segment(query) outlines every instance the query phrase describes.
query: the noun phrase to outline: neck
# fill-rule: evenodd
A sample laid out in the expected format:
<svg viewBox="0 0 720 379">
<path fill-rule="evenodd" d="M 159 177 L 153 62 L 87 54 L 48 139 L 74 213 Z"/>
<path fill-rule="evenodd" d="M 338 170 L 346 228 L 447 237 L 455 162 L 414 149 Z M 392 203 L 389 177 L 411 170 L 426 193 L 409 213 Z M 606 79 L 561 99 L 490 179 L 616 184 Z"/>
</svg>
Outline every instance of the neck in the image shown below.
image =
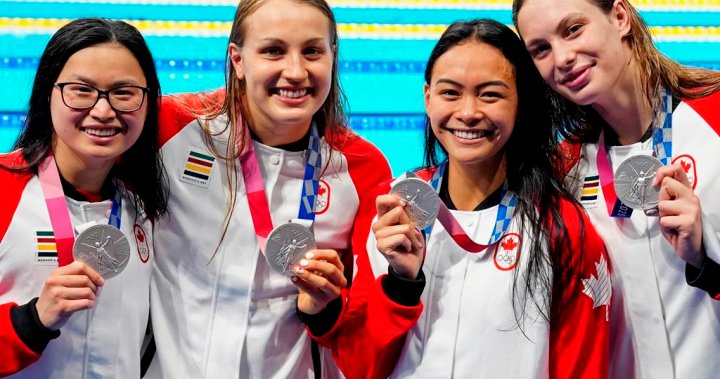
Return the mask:
<svg viewBox="0 0 720 379">
<path fill-rule="evenodd" d="M 260 127 L 250 126 L 258 141 L 265 145 L 273 147 L 290 144 L 299 140 L 305 136 L 309 129 L 310 125 L 308 122 L 308 125 L 287 127 Z"/>
<path fill-rule="evenodd" d="M 448 164 L 448 192 L 453 203 L 458 210 L 465 211 L 472 211 L 484 200 L 502 185 L 506 176 L 506 169 L 504 155 L 500 154 L 490 162 L 484 162 L 481 164 L 463 164 L 450 160 Z"/>
<path fill-rule="evenodd" d="M 91 193 L 100 193 L 104 182 L 106 181 L 108 175 L 114 164 L 114 160 L 106 160 L 98 164 L 90 164 L 70 154 L 65 154 L 57 149 L 54 149 L 55 159 L 60 175 L 75 188 L 81 191 L 85 191 Z"/>
<path fill-rule="evenodd" d="M 593 104 L 594 108 L 616 134 L 620 145 L 627 145 L 639 142 L 653 120 L 653 108 L 646 95 L 645 90 L 641 82 L 639 70 L 633 59 L 624 74 L 618 80 L 612 90 L 599 101 Z"/>
<path fill-rule="evenodd" d="M 259 142 L 267 146 L 275 147 L 292 143 L 297 141 L 307 134 L 311 124 L 312 120 L 306 120 L 296 124 L 284 124 L 278 125 L 265 117 L 259 116 L 254 116 L 255 112 L 249 112 L 252 110 L 246 105 L 245 109 L 248 109 L 247 125 L 255 136 Z"/>
</svg>

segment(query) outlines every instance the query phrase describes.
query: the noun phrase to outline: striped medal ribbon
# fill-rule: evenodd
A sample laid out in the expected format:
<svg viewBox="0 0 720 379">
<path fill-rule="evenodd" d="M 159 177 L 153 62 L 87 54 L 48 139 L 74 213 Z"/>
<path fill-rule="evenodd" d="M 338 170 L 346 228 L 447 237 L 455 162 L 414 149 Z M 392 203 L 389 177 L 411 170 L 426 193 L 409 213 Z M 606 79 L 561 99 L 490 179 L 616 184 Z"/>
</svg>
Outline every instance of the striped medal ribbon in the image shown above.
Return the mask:
<svg viewBox="0 0 720 379">
<path fill-rule="evenodd" d="M 73 253 L 73 248 L 75 236 L 64 192 L 62 186 L 57 166 L 52 152 L 39 166 L 38 171 L 38 175 L 50 218 L 58 254 L 58 266 L 64 266 L 74 262 Z M 112 202 L 112 206 L 108 224 L 120 229 L 121 223 L 121 216 L 120 211 L 122 201 L 120 191 L 116 189 Z"/>
<path fill-rule="evenodd" d="M 614 186 L 614 180 L 615 176 L 607 152 L 608 148 L 605 144 L 604 136 L 604 132 L 601 132 L 598 144 L 598 150 L 596 161 L 601 188 L 609 216 L 617 218 L 631 218 L 633 209 L 623 203 L 618 198 Z M 668 165 L 672 157 L 672 116 L 673 108 L 672 95 L 668 90 L 662 89 L 662 103 L 660 112 L 656 117 L 651 127 L 655 128 L 653 135 L 653 155 L 664 165 Z"/>
<path fill-rule="evenodd" d="M 444 203 L 440 201 L 437 219 L 457 244 L 465 250 L 471 253 L 478 253 L 483 251 L 497 242 L 507 230 L 512 220 L 517 202 L 516 195 L 508 189 L 507 181 L 503 185 L 502 199 L 499 205 L 493 233 L 486 244 L 477 243 L 468 235 Z M 429 183 L 434 190 L 439 193 L 443 175 L 447 166 L 447 159 L 436 169 Z M 433 224 L 423 230 L 427 240 L 431 235 Z M 418 177 L 413 173 L 408 173 L 407 176 Z"/>
<path fill-rule="evenodd" d="M 265 254 L 268 237 L 273 230 L 271 215 L 258 161 L 252 141 L 247 138 L 246 152 L 240 159 L 241 167 L 247 194 L 249 208 L 257 239 L 261 252 Z M 314 121 L 311 126 L 309 144 L 305 152 L 306 160 L 306 165 L 301 193 L 301 199 L 297 218 L 291 221 L 310 228 L 315 218 L 315 203 L 318 196 L 319 179 L 322 165 L 322 158 L 320 150 L 320 137 Z"/>
</svg>

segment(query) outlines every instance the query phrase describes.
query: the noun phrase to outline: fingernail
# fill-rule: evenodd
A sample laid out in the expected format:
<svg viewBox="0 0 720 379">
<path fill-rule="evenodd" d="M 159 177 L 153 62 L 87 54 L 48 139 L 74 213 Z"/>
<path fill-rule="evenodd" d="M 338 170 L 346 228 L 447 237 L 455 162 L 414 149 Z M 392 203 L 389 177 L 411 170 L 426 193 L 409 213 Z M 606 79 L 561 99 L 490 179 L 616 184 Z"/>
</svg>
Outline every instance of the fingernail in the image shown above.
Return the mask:
<svg viewBox="0 0 720 379">
<path fill-rule="evenodd" d="M 400 206 L 405 207 L 407 205 L 406 201 L 401 199 L 399 202 Z"/>
<path fill-rule="evenodd" d="M 307 257 L 305 258 L 309 260 L 312 259 L 314 257 L 314 253 L 310 252 L 309 252 L 307 253 L 306 253 L 305 257 Z"/>
<path fill-rule="evenodd" d="M 308 260 L 304 259 L 303 258 L 300 262 L 300 266 L 305 267 L 307 267 L 309 263 Z"/>
<path fill-rule="evenodd" d="M 301 267 L 298 267 L 295 271 L 296 274 L 301 275 L 305 272 L 304 271 Z"/>
<path fill-rule="evenodd" d="M 292 282 L 297 282 L 298 278 L 295 276 L 291 276 L 290 278 Z"/>
</svg>

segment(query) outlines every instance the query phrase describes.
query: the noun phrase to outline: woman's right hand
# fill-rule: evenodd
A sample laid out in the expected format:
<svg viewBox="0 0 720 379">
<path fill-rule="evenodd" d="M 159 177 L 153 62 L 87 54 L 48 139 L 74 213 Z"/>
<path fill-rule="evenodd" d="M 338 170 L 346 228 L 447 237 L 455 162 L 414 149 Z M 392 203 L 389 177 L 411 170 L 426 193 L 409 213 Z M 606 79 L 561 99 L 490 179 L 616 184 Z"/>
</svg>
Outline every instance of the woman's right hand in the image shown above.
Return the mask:
<svg viewBox="0 0 720 379">
<path fill-rule="evenodd" d="M 421 270 L 425 254 L 425 242 L 421 232 L 410 219 L 405 210 L 406 203 L 395 194 L 379 195 L 376 200 L 378 218 L 372 227 L 377 243 L 377 248 L 385 257 L 397 275 L 414 281 Z"/>
<path fill-rule="evenodd" d="M 56 330 L 62 327 L 73 313 L 77 311 L 94 307 L 98 290 L 104 283 L 104 279 L 95 271 L 83 262 L 76 261 L 68 265 L 55 269 L 45 283 L 36 305 L 39 318 L 43 325 L 49 329 Z"/>
</svg>

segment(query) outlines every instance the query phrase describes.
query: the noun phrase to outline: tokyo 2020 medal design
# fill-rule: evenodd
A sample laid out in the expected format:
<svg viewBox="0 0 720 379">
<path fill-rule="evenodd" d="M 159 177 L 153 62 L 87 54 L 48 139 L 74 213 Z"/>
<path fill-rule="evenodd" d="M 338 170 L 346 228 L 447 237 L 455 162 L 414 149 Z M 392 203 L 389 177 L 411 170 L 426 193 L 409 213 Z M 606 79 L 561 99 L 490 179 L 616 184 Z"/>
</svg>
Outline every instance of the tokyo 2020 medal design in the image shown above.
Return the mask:
<svg viewBox="0 0 720 379">
<path fill-rule="evenodd" d="M 130 246 L 128 241 L 124 234 L 119 229 L 114 226 L 106 224 L 92 225 L 77 236 L 73 248 L 73 255 L 74 259 L 84 262 L 96 271 L 105 279 L 109 279 L 114 277 L 121 273 L 129 262 L 130 254 Z"/>
<path fill-rule="evenodd" d="M 428 183 L 421 179 L 417 178 L 406 178 L 397 183 L 391 188 L 391 192 L 396 194 L 407 203 L 406 211 L 411 219 L 419 229 L 424 229 L 428 226 L 433 224 L 438 214 L 440 206 L 440 199 L 437 193 Z"/>
<path fill-rule="evenodd" d="M 313 234 L 310 229 L 297 223 L 286 223 L 275 228 L 268 236 L 265 255 L 268 262 L 271 267 L 284 275 L 291 276 L 293 272 L 293 268 L 304 257 L 307 252 L 316 248 L 316 242 Z"/>
<path fill-rule="evenodd" d="M 657 170 L 663 166 L 661 162 L 656 158 L 648 155 L 636 155 L 628 158 L 621 163 L 615 173 L 614 186 L 618 198 L 626 205 L 634 209 L 649 211 L 657 207 L 659 200 L 659 188 L 652 186 Z"/>
</svg>

